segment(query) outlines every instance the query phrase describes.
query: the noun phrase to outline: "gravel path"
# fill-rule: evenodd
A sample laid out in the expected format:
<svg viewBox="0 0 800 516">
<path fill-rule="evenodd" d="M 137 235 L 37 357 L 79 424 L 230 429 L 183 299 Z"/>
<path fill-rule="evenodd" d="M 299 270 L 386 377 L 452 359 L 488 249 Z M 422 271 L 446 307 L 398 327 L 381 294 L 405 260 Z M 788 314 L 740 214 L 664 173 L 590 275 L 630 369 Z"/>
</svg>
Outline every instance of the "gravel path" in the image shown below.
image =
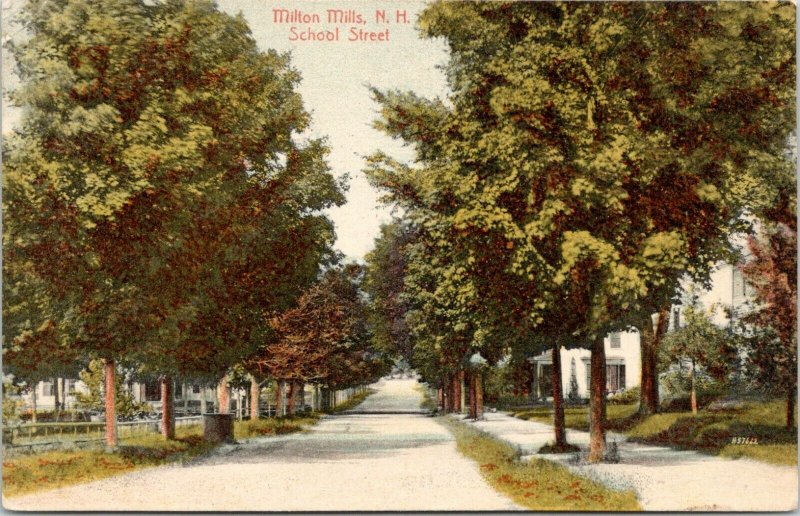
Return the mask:
<svg viewBox="0 0 800 516">
<path fill-rule="evenodd" d="M 798 500 L 798 471 L 796 467 L 772 465 L 747 459 L 727 459 L 690 451 L 678 451 L 667 447 L 653 446 L 626 442 L 624 434 L 608 434 L 607 442 L 617 442 L 621 463 L 575 466 L 568 463 L 573 454 L 535 456 L 560 462 L 576 473 L 596 479 L 612 487 L 637 491 L 642 509 L 656 511 L 787 511 L 796 509 Z M 532 456 L 537 453 L 540 447 L 554 440 L 552 426 L 538 422 L 521 420 L 502 413 L 486 413 L 484 421 L 468 423 L 521 448 L 523 453 Z M 568 442 L 588 450 L 589 432 L 567 430 Z"/>
<path fill-rule="evenodd" d="M 225 446 L 213 455 L 186 466 L 169 466 L 147 469 L 96 482 L 4 500 L 4 508 L 18 510 L 111 511 L 115 510 L 184 511 L 240 511 L 471 510 L 494 511 L 520 508 L 493 490 L 483 481 L 476 464 L 460 455 L 449 432 L 429 417 L 410 414 L 352 414 L 323 418 L 310 433 L 259 439 L 243 445 Z M 360 407 L 363 412 L 413 411 L 419 408 L 421 396 L 414 388 L 416 380 L 387 380 L 374 385 L 379 390 Z"/>
</svg>

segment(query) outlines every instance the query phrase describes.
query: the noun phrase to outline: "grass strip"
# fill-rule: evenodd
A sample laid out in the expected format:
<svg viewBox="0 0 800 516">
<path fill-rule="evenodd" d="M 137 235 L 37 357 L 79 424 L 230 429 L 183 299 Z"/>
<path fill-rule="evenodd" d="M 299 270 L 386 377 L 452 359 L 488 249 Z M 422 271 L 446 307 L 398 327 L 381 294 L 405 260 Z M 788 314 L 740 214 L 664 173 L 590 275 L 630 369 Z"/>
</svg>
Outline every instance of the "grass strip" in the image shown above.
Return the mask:
<svg viewBox="0 0 800 516">
<path fill-rule="evenodd" d="M 278 418 L 272 418 L 234 422 L 234 438 L 239 439 L 257 437 L 281 435 L 307 431 L 308 427 L 312 426 L 318 422 L 320 415 L 313 413 L 308 415 L 298 416 L 290 416 Z"/>
<path fill-rule="evenodd" d="M 472 427 L 448 418 L 437 418 L 455 437 L 459 451 L 479 464 L 482 475 L 494 489 L 508 496 L 520 505 L 530 510 L 571 511 L 637 511 L 641 509 L 634 492 L 613 490 L 598 482 L 573 474 L 564 466 L 542 459 L 533 459 L 529 461 L 520 461 L 518 452 L 510 445 Z"/>
<path fill-rule="evenodd" d="M 645 416 L 637 415 L 637 404 L 607 406 L 608 429 L 626 434 L 630 441 L 665 446 L 683 450 L 691 450 L 734 459 L 746 458 L 777 465 L 797 465 L 797 427 L 790 430 L 785 429 L 785 403 L 777 401 L 747 401 L 741 408 L 722 411 L 700 410 L 695 416 L 690 412 L 668 412 Z M 588 431 L 588 409 L 584 407 L 572 407 L 565 410 L 566 427 Z M 515 412 L 514 417 L 552 424 L 552 408 L 545 407 Z M 737 444 L 742 441 L 749 444 Z"/>
<path fill-rule="evenodd" d="M 202 427 L 197 425 L 177 428 L 177 440 L 167 441 L 159 434 L 151 434 L 123 439 L 117 451 L 109 453 L 99 449 L 52 451 L 4 459 L 2 474 L 4 496 L 10 497 L 77 484 L 89 482 L 133 471 L 141 468 L 155 466 L 173 462 L 184 462 L 212 450 L 216 445 L 202 441 Z"/>
</svg>

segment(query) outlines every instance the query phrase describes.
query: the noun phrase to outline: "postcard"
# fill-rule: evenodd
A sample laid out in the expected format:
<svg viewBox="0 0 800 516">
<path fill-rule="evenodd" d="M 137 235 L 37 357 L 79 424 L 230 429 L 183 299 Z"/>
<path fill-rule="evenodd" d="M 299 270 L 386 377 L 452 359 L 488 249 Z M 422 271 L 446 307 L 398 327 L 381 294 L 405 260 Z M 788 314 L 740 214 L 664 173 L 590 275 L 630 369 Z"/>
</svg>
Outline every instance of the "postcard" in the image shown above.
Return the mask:
<svg viewBox="0 0 800 516">
<path fill-rule="evenodd" d="M 794 2 L 631 2 L 340 0 L 4 0 L 2 6 L 3 508 L 14 511 L 205 511 L 217 512 L 792 511 L 797 509 L 797 224 L 796 7 Z"/>
</svg>

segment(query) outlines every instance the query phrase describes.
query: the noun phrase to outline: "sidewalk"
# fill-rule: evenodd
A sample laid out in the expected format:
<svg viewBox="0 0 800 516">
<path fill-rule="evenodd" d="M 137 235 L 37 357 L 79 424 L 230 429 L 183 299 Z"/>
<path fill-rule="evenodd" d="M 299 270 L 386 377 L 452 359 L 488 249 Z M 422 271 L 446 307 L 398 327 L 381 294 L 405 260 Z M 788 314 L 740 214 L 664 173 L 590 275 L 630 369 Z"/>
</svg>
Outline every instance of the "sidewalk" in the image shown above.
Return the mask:
<svg viewBox="0 0 800 516">
<path fill-rule="evenodd" d="M 574 465 L 569 463 L 574 454 L 536 454 L 540 448 L 554 440 L 553 427 L 547 424 L 515 418 L 505 413 L 485 413 L 483 421 L 462 421 L 521 449 L 523 456 L 551 460 L 561 463 L 575 473 L 594 479 L 616 489 L 631 489 L 636 491 L 643 509 L 654 511 L 787 511 L 797 508 L 798 492 L 798 473 L 796 467 L 772 465 L 745 459 L 730 460 L 692 451 L 680 451 L 669 448 L 628 442 L 623 434 L 607 433 L 607 443 L 617 442 L 620 458 L 619 464 Z M 567 429 L 568 443 L 588 449 L 589 432 Z"/>
</svg>

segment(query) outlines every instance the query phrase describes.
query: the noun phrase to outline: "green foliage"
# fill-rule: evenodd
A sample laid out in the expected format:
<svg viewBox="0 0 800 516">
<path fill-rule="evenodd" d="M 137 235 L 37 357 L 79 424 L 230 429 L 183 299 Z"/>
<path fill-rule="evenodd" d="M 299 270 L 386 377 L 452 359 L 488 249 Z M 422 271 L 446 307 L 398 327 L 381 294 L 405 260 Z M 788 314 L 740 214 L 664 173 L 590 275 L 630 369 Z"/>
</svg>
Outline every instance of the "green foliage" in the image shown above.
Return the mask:
<svg viewBox="0 0 800 516">
<path fill-rule="evenodd" d="M 662 405 L 665 410 L 685 410 L 689 408 L 689 398 L 691 390 L 691 382 L 690 371 L 683 369 L 674 369 L 659 376 L 660 385 L 664 391 Z M 729 392 L 729 383 L 724 379 L 715 378 L 707 374 L 700 373 L 695 376 L 695 387 L 699 405 L 704 406 L 715 398 L 725 395 Z"/>
<path fill-rule="evenodd" d="M 300 296 L 297 306 L 275 316 L 270 321 L 275 337 L 249 359 L 249 366 L 278 379 L 297 380 L 325 385 L 333 390 L 373 382 L 388 371 L 389 363 L 386 357 L 372 349 L 367 319 L 367 308 L 360 286 L 363 273 L 362 268 L 356 263 L 326 270 L 319 282 L 312 285 Z"/>
<path fill-rule="evenodd" d="M 20 415 L 19 411 L 22 406 L 22 402 L 19 396 L 23 390 L 20 387 L 16 386 L 10 381 L 4 378 L 2 386 L 3 390 L 2 401 L 2 419 L 6 426 L 15 424 L 20 421 Z"/>
<path fill-rule="evenodd" d="M 434 383 L 454 369 L 468 352 L 479 349 L 493 364 L 511 348 L 546 349 L 556 340 L 565 346 L 584 345 L 599 335 L 637 325 L 672 298 L 684 273 L 706 284 L 713 264 L 735 254 L 728 237 L 746 228 L 742 216 L 787 195 L 785 173 L 790 167 L 783 150 L 794 123 L 794 7 L 787 4 L 532 3 L 435 3 L 428 6 L 419 19 L 423 35 L 443 38 L 452 54 L 446 68 L 452 92 L 447 101 L 422 99 L 412 93 L 372 91 L 382 113 L 376 126 L 414 148 L 417 161 L 405 165 L 380 152 L 371 157 L 366 173 L 373 183 L 386 192 L 385 200 L 400 207 L 420 238 L 407 252 L 406 294 L 411 306 L 406 318 L 415 342 L 414 360 L 424 377 Z M 770 170 L 780 170 L 780 181 L 771 179 Z"/>
<path fill-rule="evenodd" d="M 80 379 L 86 386 L 89 392 L 75 392 L 76 402 L 76 407 L 85 410 L 100 411 L 104 410 L 105 383 L 104 364 L 103 360 L 96 359 L 91 361 L 87 367 L 78 374 Z M 148 408 L 146 404 L 136 402 L 133 394 L 124 388 L 124 374 L 116 374 L 115 379 L 115 388 L 116 410 L 119 415 L 124 417 L 133 415 Z"/>
<path fill-rule="evenodd" d="M 399 221 L 381 226 L 381 235 L 376 239 L 374 249 L 365 256 L 366 266 L 363 287 L 369 298 L 369 318 L 374 346 L 384 352 L 404 360 L 410 359 L 413 347 L 406 317 L 411 305 L 405 293 L 405 280 L 407 273 L 407 252 L 406 247 L 414 242 L 414 234 L 409 226 Z"/>
<path fill-rule="evenodd" d="M 234 422 L 234 436 L 237 438 L 249 438 L 282 435 L 306 431 L 311 426 L 317 423 L 318 417 L 314 415 L 298 417 L 293 416 Z"/>
<path fill-rule="evenodd" d="M 630 511 L 641 510 L 634 491 L 620 491 L 611 489 L 600 483 L 572 473 L 562 465 L 543 459 L 534 459 L 530 461 L 520 461 L 517 452 L 510 445 L 466 425 L 452 420 L 440 420 L 453 434 L 460 452 L 478 463 L 482 475 L 490 485 L 528 510 L 541 511 Z"/>
<path fill-rule="evenodd" d="M 624 405 L 631 404 L 637 402 L 640 398 L 641 392 L 641 388 L 638 386 L 637 386 L 627 389 L 623 392 L 614 394 L 608 397 L 608 403 L 614 405 Z"/>
<path fill-rule="evenodd" d="M 660 348 L 660 360 L 664 370 L 671 364 L 689 361 L 694 367 L 698 367 L 715 379 L 725 379 L 729 373 L 736 369 L 739 361 L 738 354 L 738 343 L 736 337 L 729 332 L 715 325 L 710 318 L 712 314 L 706 312 L 697 302 L 686 306 L 683 316 L 686 325 L 665 335 Z"/>
<path fill-rule="evenodd" d="M 53 346 L 23 339 L 25 332 L 48 327 L 82 358 L 130 359 L 142 365 L 146 374 L 183 374 L 212 381 L 256 349 L 271 333 L 264 313 L 288 307 L 332 257 L 333 225 L 321 210 L 344 201 L 341 183 L 333 179 L 325 160 L 327 149 L 323 140 L 295 138 L 307 128 L 310 120 L 295 89 L 300 79 L 286 55 L 260 51 L 243 18 L 223 15 L 211 1 L 159 3 L 73 0 L 56 3 L 34 0 L 23 9 L 22 22 L 31 37 L 10 43 L 22 84 L 10 97 L 25 113 L 4 154 L 4 273 L 10 280 L 11 304 L 4 304 L 4 317 L 13 316 L 15 323 L 4 327 L 7 342 L 19 341 L 26 356 L 41 356 Z"/>
<path fill-rule="evenodd" d="M 753 254 L 751 261 L 745 264 L 742 270 L 747 281 L 755 290 L 754 306 L 739 321 L 740 330 L 744 337 L 749 375 L 757 387 L 789 395 L 791 404 L 797 387 L 797 244 L 796 223 L 789 225 L 781 223 L 765 223 L 759 236 L 750 238 L 749 247 Z"/>
<path fill-rule="evenodd" d="M 570 365 L 569 390 L 568 388 L 567 400 L 573 403 L 580 402 L 581 398 L 578 392 L 578 384 L 576 370 L 576 362 L 574 356 L 571 360 Z"/>
<path fill-rule="evenodd" d="M 202 429 L 198 426 L 182 427 L 177 429 L 177 440 L 164 440 L 159 434 L 151 434 L 147 436 L 125 439 L 117 452 L 109 453 L 102 450 L 56 451 L 3 459 L 3 496 L 10 497 L 77 484 L 90 482 L 130 472 L 140 468 L 190 460 L 213 449 L 215 445 L 202 440 Z"/>
</svg>

